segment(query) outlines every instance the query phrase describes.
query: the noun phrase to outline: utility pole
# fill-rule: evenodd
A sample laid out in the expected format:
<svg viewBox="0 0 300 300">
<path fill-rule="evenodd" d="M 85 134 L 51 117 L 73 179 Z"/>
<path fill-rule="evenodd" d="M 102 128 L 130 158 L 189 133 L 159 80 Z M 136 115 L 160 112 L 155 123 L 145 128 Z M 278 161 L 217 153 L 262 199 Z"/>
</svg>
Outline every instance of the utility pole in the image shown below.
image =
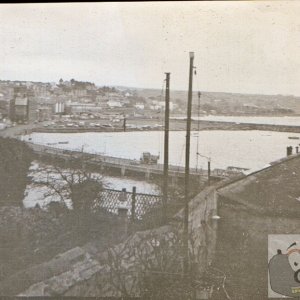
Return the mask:
<svg viewBox="0 0 300 300">
<path fill-rule="evenodd" d="M 169 111 L 170 93 L 169 88 L 170 90 L 170 73 L 165 73 L 166 75 L 166 82 L 165 103 L 165 119 L 164 140 L 164 170 L 163 191 L 163 221 L 162 219 L 163 224 L 165 223 L 167 216 L 167 212 L 168 190 L 168 177 L 169 153 Z"/>
<path fill-rule="evenodd" d="M 126 132 L 126 117 L 124 113 L 123 118 L 123 131 Z"/>
<path fill-rule="evenodd" d="M 198 160 L 199 146 L 199 142 L 200 126 L 200 101 L 201 93 L 199 90 L 198 95 L 198 112 L 197 129 L 197 137 L 196 154 L 196 173 L 198 170 Z"/>
<path fill-rule="evenodd" d="M 188 97 L 187 116 L 186 139 L 185 167 L 185 196 L 184 219 L 184 247 L 184 273 L 187 274 L 189 270 L 189 251 L 188 247 L 189 237 L 188 225 L 189 221 L 189 191 L 190 187 L 189 184 L 190 174 L 189 170 L 190 156 L 190 141 L 191 121 L 192 99 L 192 94 L 193 74 L 193 70 L 194 52 L 190 52 L 189 55 L 190 60 L 189 75 L 189 84 Z"/>
<path fill-rule="evenodd" d="M 211 161 L 209 158 L 208 163 L 208 185 L 210 185 L 211 175 Z"/>
</svg>

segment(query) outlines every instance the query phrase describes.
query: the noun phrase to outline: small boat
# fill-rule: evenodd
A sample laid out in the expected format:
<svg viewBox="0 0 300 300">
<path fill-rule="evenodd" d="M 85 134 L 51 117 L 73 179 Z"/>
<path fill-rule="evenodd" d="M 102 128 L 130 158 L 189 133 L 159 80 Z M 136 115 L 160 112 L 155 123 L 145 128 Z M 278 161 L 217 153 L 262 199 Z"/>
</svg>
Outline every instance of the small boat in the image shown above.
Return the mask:
<svg viewBox="0 0 300 300">
<path fill-rule="evenodd" d="M 290 139 L 298 139 L 296 140 L 300 139 L 300 137 L 295 136 L 291 136 L 287 138 Z"/>
<path fill-rule="evenodd" d="M 58 142 L 58 144 L 68 144 L 70 142 L 66 141 L 61 141 L 63 142 Z"/>
</svg>

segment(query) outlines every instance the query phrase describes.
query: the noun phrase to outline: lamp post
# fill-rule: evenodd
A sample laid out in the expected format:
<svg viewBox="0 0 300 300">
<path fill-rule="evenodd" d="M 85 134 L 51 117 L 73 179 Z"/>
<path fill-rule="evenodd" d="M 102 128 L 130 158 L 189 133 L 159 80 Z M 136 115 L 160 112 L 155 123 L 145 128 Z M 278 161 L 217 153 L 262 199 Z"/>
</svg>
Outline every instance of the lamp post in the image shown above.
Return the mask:
<svg viewBox="0 0 300 300">
<path fill-rule="evenodd" d="M 208 163 L 208 185 L 210 185 L 211 169 L 211 158 L 201 154 L 198 152 L 196 153 L 198 157 L 199 156 L 206 158 Z"/>
</svg>

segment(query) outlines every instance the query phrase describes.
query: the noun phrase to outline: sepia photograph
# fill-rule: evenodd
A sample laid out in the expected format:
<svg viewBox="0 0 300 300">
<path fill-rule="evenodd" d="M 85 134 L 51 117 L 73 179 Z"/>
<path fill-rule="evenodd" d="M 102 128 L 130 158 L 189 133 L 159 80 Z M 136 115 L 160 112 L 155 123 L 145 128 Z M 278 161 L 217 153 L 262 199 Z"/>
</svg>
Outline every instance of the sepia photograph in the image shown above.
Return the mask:
<svg viewBox="0 0 300 300">
<path fill-rule="evenodd" d="M 194 300 L 207 299 L 226 300 L 300 298 L 300 1 L 177 1 L 10 3 L 0 4 L 0 298 L 50 299 L 73 298 L 105 299 Z"/>
</svg>

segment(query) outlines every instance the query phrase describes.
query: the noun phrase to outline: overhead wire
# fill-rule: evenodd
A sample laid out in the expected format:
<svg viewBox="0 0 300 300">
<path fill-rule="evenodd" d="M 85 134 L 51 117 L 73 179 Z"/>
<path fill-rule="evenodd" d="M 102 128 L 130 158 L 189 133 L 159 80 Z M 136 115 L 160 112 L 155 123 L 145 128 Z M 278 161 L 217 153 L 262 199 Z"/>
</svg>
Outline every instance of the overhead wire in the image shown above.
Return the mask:
<svg viewBox="0 0 300 300">
<path fill-rule="evenodd" d="M 198 170 L 199 160 L 199 154 L 198 156 L 199 150 L 199 146 L 200 128 L 200 96 L 201 98 L 200 85 L 199 78 L 197 77 L 197 73 L 195 68 L 194 74 L 196 77 L 197 97 L 198 101 L 197 106 L 197 131 L 196 138 L 197 136 L 196 143 L 196 171 Z"/>
<path fill-rule="evenodd" d="M 208 162 L 211 162 L 211 158 L 207 156 L 200 153 L 200 147 L 199 143 L 200 133 L 200 112 L 201 104 L 200 100 L 201 96 L 200 86 L 200 82 L 199 78 L 197 78 L 196 83 L 198 91 L 197 93 L 198 99 L 197 116 L 197 138 L 196 155 L 196 170 L 198 169 L 199 159 L 197 158 L 201 157 L 206 158 Z M 196 76 L 196 73 L 195 74 Z"/>
</svg>

